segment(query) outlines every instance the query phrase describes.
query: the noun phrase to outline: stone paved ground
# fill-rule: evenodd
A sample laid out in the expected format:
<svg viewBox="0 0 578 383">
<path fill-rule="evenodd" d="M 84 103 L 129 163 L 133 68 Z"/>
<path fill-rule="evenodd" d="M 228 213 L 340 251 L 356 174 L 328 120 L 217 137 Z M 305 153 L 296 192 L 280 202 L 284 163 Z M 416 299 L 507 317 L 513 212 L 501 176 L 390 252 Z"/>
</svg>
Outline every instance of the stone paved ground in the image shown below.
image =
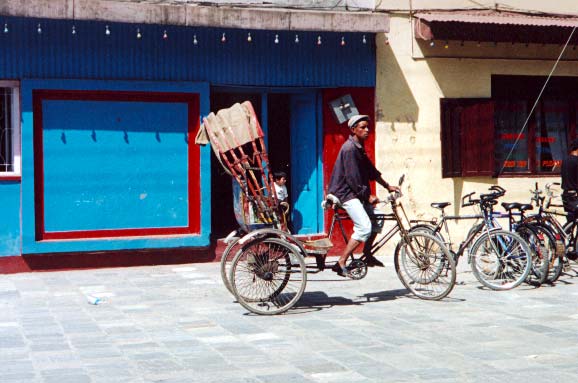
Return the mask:
<svg viewBox="0 0 578 383">
<path fill-rule="evenodd" d="M 385 259 L 386 269 L 371 269 L 366 279 L 357 281 L 339 279 L 329 272 L 310 276 L 305 295 L 298 306 L 285 315 L 270 317 L 250 315 L 232 299 L 221 283 L 218 264 L 202 264 L 0 275 L 0 382 L 46 382 L 51 383 L 114 382 L 387 382 L 576 382 L 578 374 L 578 278 L 573 271 L 554 287 L 532 288 L 526 285 L 509 292 L 495 292 L 481 289 L 465 265 L 460 265 L 459 282 L 449 298 L 441 302 L 428 302 L 415 299 L 403 289 L 395 274 L 390 257 Z M 104 302 L 97 305 L 87 304 L 87 295 L 99 296 Z"/>
</svg>

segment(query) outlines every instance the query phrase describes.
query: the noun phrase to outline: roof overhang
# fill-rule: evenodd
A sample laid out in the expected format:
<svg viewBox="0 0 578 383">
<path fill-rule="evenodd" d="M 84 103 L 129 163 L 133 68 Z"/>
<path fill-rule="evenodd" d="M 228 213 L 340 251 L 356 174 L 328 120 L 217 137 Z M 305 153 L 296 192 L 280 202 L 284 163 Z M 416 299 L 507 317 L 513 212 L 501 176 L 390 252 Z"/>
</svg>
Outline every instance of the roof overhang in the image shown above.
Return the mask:
<svg viewBox="0 0 578 383">
<path fill-rule="evenodd" d="M 543 14 L 534 14 L 510 12 L 495 10 L 454 10 L 452 11 L 420 11 L 413 14 L 415 37 L 424 40 L 451 40 L 497 42 L 559 44 L 564 44 L 568 39 L 574 27 L 578 27 L 578 16 Z M 572 37 L 572 44 L 578 43 L 578 33 Z"/>
<path fill-rule="evenodd" d="M 0 5 L 0 15 L 7 16 L 55 19 L 93 20 L 100 21 L 153 24 L 251 29 L 264 30 L 351 32 L 365 32 L 370 33 L 389 32 L 389 14 L 381 12 L 357 11 L 324 11 L 269 8 L 257 8 L 222 6 L 207 6 L 188 3 L 176 3 L 170 0 L 150 2 L 142 2 L 114 0 L 1 0 Z"/>
</svg>

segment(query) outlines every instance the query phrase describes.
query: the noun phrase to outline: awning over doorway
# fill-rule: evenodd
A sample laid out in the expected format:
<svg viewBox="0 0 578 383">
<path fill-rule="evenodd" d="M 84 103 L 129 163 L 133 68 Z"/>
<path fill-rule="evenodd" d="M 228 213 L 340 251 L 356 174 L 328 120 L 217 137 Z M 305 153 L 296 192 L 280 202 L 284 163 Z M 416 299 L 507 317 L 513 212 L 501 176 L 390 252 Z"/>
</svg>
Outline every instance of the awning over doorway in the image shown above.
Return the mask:
<svg viewBox="0 0 578 383">
<path fill-rule="evenodd" d="M 415 33 L 416 38 L 424 40 L 451 40 L 524 43 L 565 44 L 573 28 L 578 26 L 578 16 L 528 13 L 523 13 L 495 10 L 453 10 L 451 11 L 420 11 L 413 14 Z M 578 32 L 572 38 L 571 44 L 578 44 Z"/>
</svg>

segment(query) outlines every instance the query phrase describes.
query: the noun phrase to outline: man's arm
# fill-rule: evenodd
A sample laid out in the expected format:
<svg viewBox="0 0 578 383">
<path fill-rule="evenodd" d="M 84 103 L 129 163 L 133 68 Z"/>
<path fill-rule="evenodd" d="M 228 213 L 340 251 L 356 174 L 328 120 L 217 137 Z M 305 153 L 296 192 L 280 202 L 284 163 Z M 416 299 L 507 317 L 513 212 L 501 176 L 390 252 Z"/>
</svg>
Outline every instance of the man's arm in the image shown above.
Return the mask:
<svg viewBox="0 0 578 383">
<path fill-rule="evenodd" d="M 395 192 L 396 191 L 400 192 L 400 188 L 398 186 L 394 186 L 390 185 L 380 176 L 375 180 L 378 183 L 391 193 Z M 370 204 L 375 204 L 381 201 L 379 199 L 378 197 L 374 195 L 370 195 L 369 200 L 368 200 Z"/>
</svg>

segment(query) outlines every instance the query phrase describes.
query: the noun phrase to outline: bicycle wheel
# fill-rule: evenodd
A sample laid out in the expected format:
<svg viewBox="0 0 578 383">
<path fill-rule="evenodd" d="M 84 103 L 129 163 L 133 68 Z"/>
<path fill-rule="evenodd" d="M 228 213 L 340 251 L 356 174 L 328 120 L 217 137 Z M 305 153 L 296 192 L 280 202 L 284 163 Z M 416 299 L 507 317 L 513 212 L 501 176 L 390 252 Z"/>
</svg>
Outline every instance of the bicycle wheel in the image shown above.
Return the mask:
<svg viewBox="0 0 578 383">
<path fill-rule="evenodd" d="M 566 257 L 568 260 L 577 261 L 578 259 L 578 225 L 574 222 L 567 222 L 563 227 L 564 231 L 569 237 L 568 245 L 566 251 Z"/>
<path fill-rule="evenodd" d="M 476 241 L 472 247 L 470 255 L 472 271 L 475 276 L 482 285 L 494 290 L 506 290 L 514 288 L 521 284 L 527 277 L 532 266 L 532 254 L 529 247 L 521 237 L 514 233 L 503 230 L 491 230 L 493 231 L 483 233 Z"/>
<path fill-rule="evenodd" d="M 265 238 L 252 241 L 240 250 L 233 260 L 229 277 L 232 289 L 237 300 L 244 308 L 256 314 L 267 315 L 273 315 L 285 312 L 297 302 L 303 294 L 307 280 L 307 269 L 303 258 L 293 245 L 283 240 L 275 238 Z"/>
<path fill-rule="evenodd" d="M 550 256 L 548 271 L 545 283 L 554 283 L 559 278 L 562 273 L 564 265 L 563 260 L 564 262 L 565 247 L 563 242 L 560 238 L 560 236 L 556 236 L 551 227 L 547 225 L 539 222 L 536 226 L 538 230 L 546 238 L 547 236 L 548 246 L 548 252 Z"/>
<path fill-rule="evenodd" d="M 531 250 L 532 258 L 532 265 L 531 270 L 526 279 L 527 283 L 534 286 L 539 286 L 544 283 L 548 275 L 549 266 L 552 252 L 555 254 L 555 244 L 549 240 L 549 238 L 543 231 L 539 231 L 537 226 L 532 224 L 521 224 L 516 227 L 516 233 L 525 240 Z"/>
<path fill-rule="evenodd" d="M 456 272 L 455 262 L 443 242 L 430 234 L 423 232 L 412 232 L 400 240 L 395 249 L 394 263 L 398 277 L 405 287 L 421 299 L 432 300 L 438 300 L 447 296 L 455 286 Z"/>
<path fill-rule="evenodd" d="M 238 242 L 241 238 L 237 238 L 228 245 L 222 255 L 220 262 L 220 267 L 221 277 L 224 284 L 228 291 L 233 295 L 233 291 L 229 279 L 232 262 L 237 253 L 241 248 Z"/>
</svg>

